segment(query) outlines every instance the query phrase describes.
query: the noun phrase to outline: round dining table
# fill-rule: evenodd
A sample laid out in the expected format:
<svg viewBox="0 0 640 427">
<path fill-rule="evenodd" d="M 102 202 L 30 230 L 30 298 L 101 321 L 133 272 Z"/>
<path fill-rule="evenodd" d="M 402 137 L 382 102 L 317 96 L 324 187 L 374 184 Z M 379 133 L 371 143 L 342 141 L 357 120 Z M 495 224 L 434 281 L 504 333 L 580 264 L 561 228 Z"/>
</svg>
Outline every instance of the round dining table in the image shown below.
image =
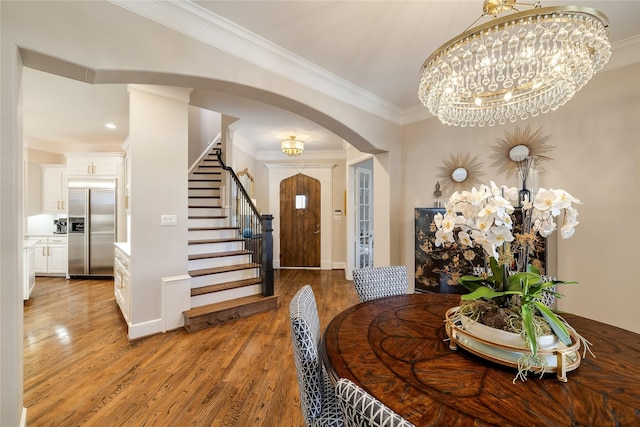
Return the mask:
<svg viewBox="0 0 640 427">
<path fill-rule="evenodd" d="M 632 332 L 582 317 L 563 313 L 563 317 L 590 343 L 593 356 L 587 352 L 578 368 L 568 373 L 568 382 L 557 381 L 555 374 L 529 374 L 526 381 L 515 380 L 516 369 L 490 362 L 461 349 L 450 350 L 444 322 L 446 310 L 459 304 L 460 296 L 443 294 L 409 294 L 371 300 L 348 308 L 330 322 L 323 336 L 321 349 L 324 365 L 334 381 L 344 377 L 353 381 L 397 413 L 417 426 L 612 426 L 640 426 L 640 335 Z"/>
</svg>

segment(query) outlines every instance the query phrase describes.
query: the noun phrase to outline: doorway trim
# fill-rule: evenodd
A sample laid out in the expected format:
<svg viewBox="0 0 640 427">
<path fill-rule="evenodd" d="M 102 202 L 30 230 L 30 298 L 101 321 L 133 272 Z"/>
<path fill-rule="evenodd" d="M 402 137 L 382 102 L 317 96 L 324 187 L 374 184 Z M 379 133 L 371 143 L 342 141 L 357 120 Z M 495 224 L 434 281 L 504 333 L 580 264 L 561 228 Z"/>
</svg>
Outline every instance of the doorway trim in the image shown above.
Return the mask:
<svg viewBox="0 0 640 427">
<path fill-rule="evenodd" d="M 333 265 L 332 258 L 332 243 L 333 239 L 332 224 L 332 195 L 333 187 L 332 183 L 333 169 L 338 165 L 333 163 L 321 164 L 300 164 L 264 163 L 268 171 L 268 206 L 267 210 L 273 214 L 273 268 L 280 268 L 280 181 L 300 173 L 319 180 L 321 184 L 321 249 L 320 270 L 331 270 Z"/>
</svg>

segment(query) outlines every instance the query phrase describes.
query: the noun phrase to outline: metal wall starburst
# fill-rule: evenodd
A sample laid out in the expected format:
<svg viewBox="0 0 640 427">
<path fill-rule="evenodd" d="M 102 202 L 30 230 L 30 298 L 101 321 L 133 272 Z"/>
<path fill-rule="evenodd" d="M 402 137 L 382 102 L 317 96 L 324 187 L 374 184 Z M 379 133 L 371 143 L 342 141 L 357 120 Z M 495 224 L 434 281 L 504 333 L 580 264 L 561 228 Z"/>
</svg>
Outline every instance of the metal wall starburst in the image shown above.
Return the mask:
<svg viewBox="0 0 640 427">
<path fill-rule="evenodd" d="M 496 138 L 497 144 L 491 147 L 493 153 L 488 157 L 495 161 L 490 165 L 493 167 L 498 167 L 497 173 L 505 173 L 507 178 L 517 174 L 520 163 L 528 157 L 535 157 L 537 165 L 552 158 L 546 155 L 556 147 L 546 144 L 552 135 L 542 135 L 542 127 L 533 133 L 528 125 L 524 130 L 518 127 L 511 132 L 506 130 L 504 138 Z M 521 158 L 513 155 L 515 147 L 526 148 L 526 155 Z"/>
<path fill-rule="evenodd" d="M 456 154 L 451 154 L 449 158 L 443 160 L 444 166 L 439 167 L 440 173 L 436 176 L 441 179 L 443 189 L 448 190 L 460 191 L 469 189 L 482 181 L 478 178 L 484 174 L 481 169 L 483 163 L 478 161 L 478 156 L 471 157 L 471 153 L 458 153 Z M 466 172 L 466 176 L 461 180 L 454 178 L 456 171 L 462 169 Z"/>
</svg>

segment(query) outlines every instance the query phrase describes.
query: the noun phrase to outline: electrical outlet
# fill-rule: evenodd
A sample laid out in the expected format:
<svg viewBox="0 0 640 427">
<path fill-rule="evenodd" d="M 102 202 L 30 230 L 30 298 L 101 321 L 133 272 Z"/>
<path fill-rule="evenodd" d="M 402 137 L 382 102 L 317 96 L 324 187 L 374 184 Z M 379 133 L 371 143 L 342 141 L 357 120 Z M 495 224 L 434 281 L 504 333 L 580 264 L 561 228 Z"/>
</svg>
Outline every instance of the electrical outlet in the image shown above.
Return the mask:
<svg viewBox="0 0 640 427">
<path fill-rule="evenodd" d="M 160 225 L 163 226 L 173 226 L 177 225 L 177 215 L 161 215 L 161 221 Z"/>
</svg>

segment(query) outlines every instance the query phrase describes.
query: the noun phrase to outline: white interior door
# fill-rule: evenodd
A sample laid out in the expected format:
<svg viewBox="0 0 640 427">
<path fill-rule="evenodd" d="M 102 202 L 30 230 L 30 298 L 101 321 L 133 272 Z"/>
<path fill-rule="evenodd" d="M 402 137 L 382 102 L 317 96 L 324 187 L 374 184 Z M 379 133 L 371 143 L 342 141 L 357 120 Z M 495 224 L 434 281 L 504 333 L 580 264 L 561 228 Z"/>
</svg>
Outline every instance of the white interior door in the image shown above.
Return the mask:
<svg viewBox="0 0 640 427">
<path fill-rule="evenodd" d="M 356 167 L 355 171 L 356 185 L 355 198 L 356 196 L 355 223 L 355 264 L 356 269 L 368 267 L 373 267 L 373 240 L 373 211 L 372 170 L 360 167 Z"/>
</svg>

